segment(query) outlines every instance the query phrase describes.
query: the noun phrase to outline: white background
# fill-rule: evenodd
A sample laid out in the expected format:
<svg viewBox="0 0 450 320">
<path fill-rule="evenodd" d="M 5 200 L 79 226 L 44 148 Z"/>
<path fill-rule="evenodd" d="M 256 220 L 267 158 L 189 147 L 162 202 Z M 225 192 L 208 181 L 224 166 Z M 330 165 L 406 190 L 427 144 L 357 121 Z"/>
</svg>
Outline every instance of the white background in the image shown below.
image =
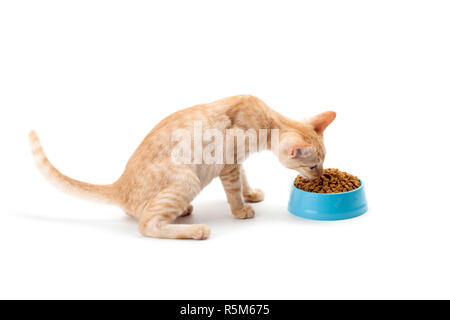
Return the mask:
<svg viewBox="0 0 450 320">
<path fill-rule="evenodd" d="M 222 298 L 247 299 L 354 298 L 450 298 L 450 242 L 448 121 L 450 102 L 450 6 L 444 1 L 153 1 L 2 1 L 0 5 L 0 136 L 1 142 L 0 189 L 0 298 Z M 244 222 L 231 217 L 220 182 L 214 181 L 194 201 L 194 214 L 185 221 L 208 224 L 212 229 L 211 238 L 205 241 L 182 241 L 145 238 L 138 233 L 137 225 L 118 209 L 66 196 L 48 184 L 33 166 L 27 141 L 28 130 L 36 128 L 50 160 L 66 175 L 93 183 L 111 183 L 120 175 L 130 155 L 155 124 L 175 110 L 241 93 L 255 94 L 283 115 L 300 119 L 329 109 L 337 111 L 337 120 L 326 130 L 327 165 L 356 174 L 365 181 L 370 210 L 365 216 L 342 222 L 312 222 L 289 215 L 286 208 L 294 172 L 282 167 L 270 152 L 254 155 L 245 163 L 251 184 L 266 191 L 266 201 L 255 206 L 257 216 Z"/>
</svg>

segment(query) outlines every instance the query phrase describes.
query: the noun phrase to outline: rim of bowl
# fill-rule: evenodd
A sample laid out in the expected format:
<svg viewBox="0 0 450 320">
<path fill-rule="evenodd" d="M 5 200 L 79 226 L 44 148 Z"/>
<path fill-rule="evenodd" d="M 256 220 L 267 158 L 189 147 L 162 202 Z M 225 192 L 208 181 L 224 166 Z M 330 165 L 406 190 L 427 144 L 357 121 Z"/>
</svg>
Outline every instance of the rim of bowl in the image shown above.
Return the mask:
<svg viewBox="0 0 450 320">
<path fill-rule="evenodd" d="M 324 196 L 335 196 L 345 194 L 350 194 L 359 190 L 363 188 L 364 186 L 364 184 L 362 180 L 360 178 L 359 180 L 361 183 L 360 187 L 359 187 L 356 189 L 350 191 L 335 193 L 323 193 L 311 192 L 300 189 L 295 186 L 295 178 L 294 181 L 292 185 L 295 189 L 295 190 L 299 191 L 303 193 L 315 195 Z"/>
</svg>

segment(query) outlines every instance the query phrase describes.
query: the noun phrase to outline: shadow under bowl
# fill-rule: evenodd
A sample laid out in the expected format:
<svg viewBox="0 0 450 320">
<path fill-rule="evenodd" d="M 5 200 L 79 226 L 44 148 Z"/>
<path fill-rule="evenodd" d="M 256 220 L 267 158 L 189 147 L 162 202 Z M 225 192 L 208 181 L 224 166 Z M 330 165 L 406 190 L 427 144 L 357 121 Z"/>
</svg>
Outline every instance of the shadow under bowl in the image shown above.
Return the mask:
<svg viewBox="0 0 450 320">
<path fill-rule="evenodd" d="M 288 206 L 288 211 L 294 215 L 304 218 L 314 220 L 323 220 L 328 221 L 350 219 L 361 215 L 368 211 L 368 207 L 363 182 L 361 180 L 361 186 L 355 190 L 339 193 L 317 193 L 309 192 L 299 189 L 298 189 L 293 183 Z"/>
</svg>

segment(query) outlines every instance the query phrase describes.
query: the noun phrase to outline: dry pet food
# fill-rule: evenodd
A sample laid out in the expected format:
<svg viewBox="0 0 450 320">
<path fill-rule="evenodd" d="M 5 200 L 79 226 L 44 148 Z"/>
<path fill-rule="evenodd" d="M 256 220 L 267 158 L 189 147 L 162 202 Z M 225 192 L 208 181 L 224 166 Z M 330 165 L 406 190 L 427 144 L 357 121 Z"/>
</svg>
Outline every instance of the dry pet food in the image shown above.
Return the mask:
<svg viewBox="0 0 450 320">
<path fill-rule="evenodd" d="M 305 191 L 317 193 L 336 193 L 347 192 L 358 188 L 361 186 L 361 182 L 357 177 L 345 172 L 342 172 L 337 169 L 331 168 L 326 168 L 322 176 L 317 179 L 313 180 L 303 178 L 299 175 L 296 179 L 294 185 L 298 188 Z"/>
</svg>

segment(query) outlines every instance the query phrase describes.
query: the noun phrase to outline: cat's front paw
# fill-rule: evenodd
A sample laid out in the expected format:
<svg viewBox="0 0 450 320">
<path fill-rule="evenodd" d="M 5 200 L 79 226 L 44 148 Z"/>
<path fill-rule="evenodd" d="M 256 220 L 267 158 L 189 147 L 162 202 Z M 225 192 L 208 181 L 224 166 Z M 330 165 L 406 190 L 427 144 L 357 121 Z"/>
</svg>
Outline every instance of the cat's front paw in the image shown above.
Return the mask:
<svg viewBox="0 0 450 320">
<path fill-rule="evenodd" d="M 236 218 L 243 219 L 253 218 L 255 214 L 254 210 L 251 206 L 246 204 L 242 209 L 234 210 L 233 209 L 233 214 Z"/>
<path fill-rule="evenodd" d="M 264 193 L 263 191 L 259 189 L 256 189 L 252 192 L 248 194 L 243 194 L 244 200 L 247 202 L 260 202 L 264 200 Z"/>
</svg>

